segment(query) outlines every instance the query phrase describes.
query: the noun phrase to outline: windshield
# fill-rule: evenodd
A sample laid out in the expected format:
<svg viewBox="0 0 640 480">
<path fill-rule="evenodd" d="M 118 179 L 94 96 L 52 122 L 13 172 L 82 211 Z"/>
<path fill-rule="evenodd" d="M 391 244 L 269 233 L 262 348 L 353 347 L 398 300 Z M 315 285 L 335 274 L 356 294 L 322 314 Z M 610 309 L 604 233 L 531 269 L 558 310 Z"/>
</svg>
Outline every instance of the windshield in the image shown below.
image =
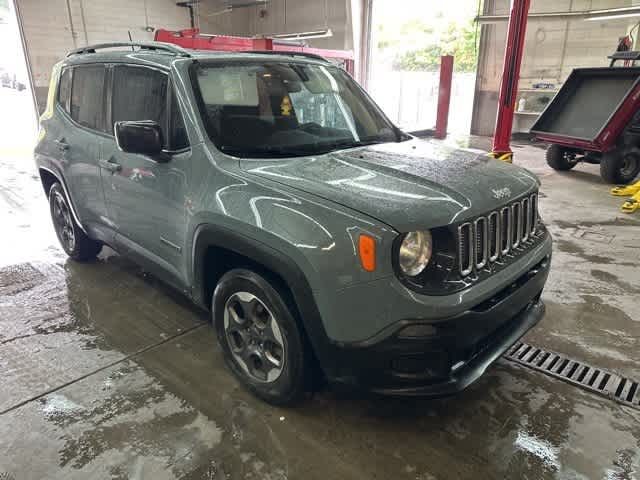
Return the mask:
<svg viewBox="0 0 640 480">
<path fill-rule="evenodd" d="M 286 157 L 318 154 L 340 149 L 377 143 L 402 141 L 408 138 L 391 124 L 351 78 L 338 67 L 311 64 L 266 62 L 244 63 L 215 65 L 198 64 L 195 71 L 201 101 L 201 109 L 212 140 L 222 152 L 241 157 Z"/>
</svg>

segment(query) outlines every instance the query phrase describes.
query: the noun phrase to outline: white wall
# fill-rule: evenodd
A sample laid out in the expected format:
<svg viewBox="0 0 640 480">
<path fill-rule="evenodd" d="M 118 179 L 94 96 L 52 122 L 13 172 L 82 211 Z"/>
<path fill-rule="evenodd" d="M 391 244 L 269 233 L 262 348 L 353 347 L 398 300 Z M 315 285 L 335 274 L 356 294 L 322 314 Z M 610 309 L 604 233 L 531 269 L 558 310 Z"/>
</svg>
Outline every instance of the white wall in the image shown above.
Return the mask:
<svg viewBox="0 0 640 480">
<path fill-rule="evenodd" d="M 532 18 L 528 21 L 519 87 L 526 88 L 537 82 L 546 82 L 558 85 L 565 80 L 573 68 L 591 66 L 608 66 L 607 56 L 615 50 L 619 37 L 624 36 L 630 27 L 638 21 L 638 17 L 622 19 L 599 21 L 548 19 L 543 20 Z M 478 76 L 472 128 L 472 133 L 483 135 L 493 135 L 500 79 L 501 78 L 506 35 L 507 22 L 483 26 L 479 54 Z M 631 6 L 632 0 L 532 0 L 530 12 L 579 11 Z M 509 14 L 509 0 L 486 0 L 484 14 Z"/>
<path fill-rule="evenodd" d="M 145 26 L 173 29 L 181 29 L 190 27 L 188 10 L 177 6 L 173 0 L 16 0 L 21 16 L 39 108 L 43 109 L 52 66 L 64 57 L 67 52 L 77 46 L 110 41 L 128 41 L 128 31 L 134 40 L 153 40 L 153 34 L 145 31 Z"/>
<path fill-rule="evenodd" d="M 235 9 L 230 12 L 222 10 L 218 7 L 215 7 L 213 3 L 202 3 L 197 10 L 197 21 L 202 33 L 207 34 L 242 36 L 248 36 L 252 30 L 251 19 L 254 10 L 247 8 Z"/>
<path fill-rule="evenodd" d="M 70 50 L 87 44 L 115 41 L 127 41 L 129 31 L 134 40 L 151 40 L 154 34 L 145 31 L 146 26 L 177 30 L 191 27 L 188 9 L 176 6 L 176 0 L 16 0 L 21 16 L 39 108 L 43 110 L 52 66 Z M 272 0 L 267 5 L 235 9 L 229 13 L 220 13 L 220 2 L 201 2 L 196 9 L 196 20 L 203 33 L 231 35 L 254 36 L 312 31 L 330 28 L 334 35 L 329 38 L 308 40 L 309 45 L 320 48 L 343 49 L 354 50 L 353 27 L 350 4 L 364 0 Z"/>
<path fill-rule="evenodd" d="M 199 8 L 200 14 L 200 27 L 203 33 L 238 35 L 244 36 L 265 35 L 265 36 L 282 33 L 296 33 L 321 30 L 329 27 L 334 34 L 331 38 L 313 39 L 308 40 L 310 45 L 319 48 L 342 49 L 353 50 L 353 38 L 351 20 L 351 0 L 271 0 L 269 4 L 236 9 L 230 13 L 218 15 L 213 15 L 218 9 L 204 2 Z"/>
</svg>

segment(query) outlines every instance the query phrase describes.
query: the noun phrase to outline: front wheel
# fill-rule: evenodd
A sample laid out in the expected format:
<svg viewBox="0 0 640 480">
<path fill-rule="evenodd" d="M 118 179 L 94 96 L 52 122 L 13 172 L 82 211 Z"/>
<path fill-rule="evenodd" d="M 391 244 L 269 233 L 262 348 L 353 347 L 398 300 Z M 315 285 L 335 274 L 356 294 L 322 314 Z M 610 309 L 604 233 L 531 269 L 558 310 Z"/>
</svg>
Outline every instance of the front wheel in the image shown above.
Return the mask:
<svg viewBox="0 0 640 480">
<path fill-rule="evenodd" d="M 252 271 L 244 269 L 234 269 L 222 276 L 215 289 L 212 300 L 213 323 L 227 364 L 244 386 L 261 399 L 276 405 L 292 405 L 301 400 L 308 389 L 310 379 L 310 352 L 306 349 L 301 330 L 286 300 L 286 295 L 262 276 Z"/>
<path fill-rule="evenodd" d="M 73 217 L 69 203 L 61 184 L 56 182 L 51 187 L 49 191 L 49 197 L 50 211 L 55 232 L 62 247 L 68 256 L 78 261 L 87 261 L 95 258 L 102 248 L 102 244 L 88 237 L 84 231 L 79 226 Z"/>
<path fill-rule="evenodd" d="M 637 177 L 640 172 L 640 151 L 635 149 L 622 152 L 615 150 L 603 154 L 600 166 L 601 177 L 607 182 L 613 184 L 627 184 L 631 182 Z"/>
</svg>

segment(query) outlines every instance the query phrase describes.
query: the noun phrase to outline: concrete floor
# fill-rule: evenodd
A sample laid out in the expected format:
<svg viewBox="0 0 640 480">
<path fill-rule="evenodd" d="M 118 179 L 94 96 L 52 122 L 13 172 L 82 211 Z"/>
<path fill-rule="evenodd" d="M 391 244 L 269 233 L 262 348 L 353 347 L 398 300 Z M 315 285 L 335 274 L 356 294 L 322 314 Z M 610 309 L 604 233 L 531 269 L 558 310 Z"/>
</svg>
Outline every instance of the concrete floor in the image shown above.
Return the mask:
<svg viewBox="0 0 640 480">
<path fill-rule="evenodd" d="M 480 381 L 457 397 L 439 400 L 371 398 L 320 393 L 298 409 L 278 409 L 262 403 L 243 390 L 226 369 L 207 317 L 124 259 L 107 250 L 96 263 L 80 264 L 68 261 L 59 248 L 49 220 L 47 205 L 31 161 L 26 152 L 0 150 L 0 379 L 0 479 L 146 478 L 243 479 L 548 479 L 632 479 L 640 477 L 640 413 L 505 360 L 498 361 Z M 545 167 L 541 148 L 516 147 L 516 162 L 538 173 L 543 181 L 541 211 L 556 239 L 552 273 L 544 296 L 548 306 L 547 316 L 526 341 L 640 379 L 640 319 L 636 309 L 640 285 L 638 229 L 640 218 L 619 213 L 620 200 L 609 197 L 593 166 L 578 166 L 574 172 L 561 175 Z"/>
</svg>

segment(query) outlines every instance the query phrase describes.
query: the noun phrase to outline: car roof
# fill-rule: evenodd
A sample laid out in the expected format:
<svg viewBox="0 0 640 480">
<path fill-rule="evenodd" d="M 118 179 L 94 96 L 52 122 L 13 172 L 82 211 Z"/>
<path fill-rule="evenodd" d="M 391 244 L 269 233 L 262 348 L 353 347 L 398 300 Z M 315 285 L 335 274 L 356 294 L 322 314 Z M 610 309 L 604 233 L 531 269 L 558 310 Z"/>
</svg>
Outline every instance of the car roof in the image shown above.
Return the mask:
<svg viewBox="0 0 640 480">
<path fill-rule="evenodd" d="M 63 65 L 72 65 L 90 63 L 120 63 L 124 62 L 163 68 L 169 68 L 174 61 L 188 59 L 203 61 L 211 60 L 216 61 L 234 61 L 243 60 L 281 62 L 297 62 L 323 64 L 329 64 L 329 61 L 318 55 L 296 52 L 262 51 L 238 52 L 199 50 L 186 50 L 171 44 L 156 42 L 115 42 L 113 43 L 92 45 L 72 50 L 63 61 Z"/>
</svg>

